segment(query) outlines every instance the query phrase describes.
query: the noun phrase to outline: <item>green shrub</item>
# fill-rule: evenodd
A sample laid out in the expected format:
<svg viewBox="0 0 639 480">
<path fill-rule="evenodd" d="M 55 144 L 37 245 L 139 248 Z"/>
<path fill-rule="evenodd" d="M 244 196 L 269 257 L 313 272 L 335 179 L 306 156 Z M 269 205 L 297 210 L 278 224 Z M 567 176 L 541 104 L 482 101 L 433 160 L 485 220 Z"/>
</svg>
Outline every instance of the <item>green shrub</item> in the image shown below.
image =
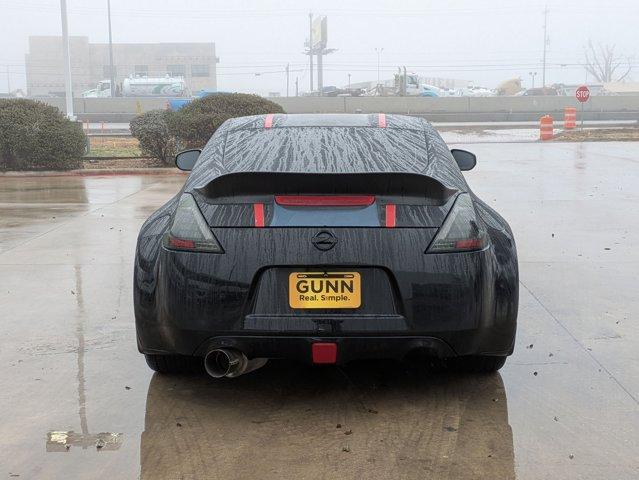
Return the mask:
<svg viewBox="0 0 639 480">
<path fill-rule="evenodd" d="M 81 124 L 70 121 L 55 107 L 47 105 L 41 102 L 24 99 L 0 99 L 0 170 L 67 170 L 81 167 L 86 145 L 86 139 Z"/>
<path fill-rule="evenodd" d="M 243 94 L 235 93 L 236 94 L 212 95 L 194 100 L 173 114 L 170 119 L 170 128 L 181 146 L 185 148 L 202 148 L 224 121 L 235 117 L 273 113 L 284 113 L 282 106 L 256 95 Z"/>
<path fill-rule="evenodd" d="M 169 129 L 169 118 L 175 113 L 168 110 L 152 110 L 137 116 L 130 122 L 130 127 L 132 136 L 138 139 L 142 154 L 158 159 L 167 164 L 172 164 L 176 153 L 176 146 L 175 137 Z"/>
</svg>

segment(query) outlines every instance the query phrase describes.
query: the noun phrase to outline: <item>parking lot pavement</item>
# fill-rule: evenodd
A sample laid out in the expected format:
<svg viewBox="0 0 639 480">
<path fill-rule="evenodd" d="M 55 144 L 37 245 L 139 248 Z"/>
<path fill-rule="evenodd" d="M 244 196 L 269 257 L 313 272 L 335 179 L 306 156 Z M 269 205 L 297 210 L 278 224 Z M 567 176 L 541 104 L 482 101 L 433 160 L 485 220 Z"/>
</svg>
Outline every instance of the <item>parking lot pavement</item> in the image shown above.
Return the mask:
<svg viewBox="0 0 639 480">
<path fill-rule="evenodd" d="M 521 279 L 519 330 L 515 353 L 498 375 L 475 377 L 434 374 L 391 363 L 359 363 L 339 368 L 317 368 L 273 362 L 260 370 L 234 380 L 216 382 L 204 376 L 166 377 L 152 374 L 136 350 L 131 293 L 133 252 L 138 229 L 145 218 L 179 189 L 184 177 L 163 176 L 0 178 L 0 307 L 3 331 L 0 337 L 0 439 L 0 476 L 26 478 L 183 478 L 266 479 L 273 478 L 346 479 L 350 478 L 639 479 L 639 342 L 637 272 L 639 268 L 639 143 L 469 144 L 479 158 L 478 168 L 466 175 L 473 190 L 510 220 L 518 243 Z"/>
</svg>

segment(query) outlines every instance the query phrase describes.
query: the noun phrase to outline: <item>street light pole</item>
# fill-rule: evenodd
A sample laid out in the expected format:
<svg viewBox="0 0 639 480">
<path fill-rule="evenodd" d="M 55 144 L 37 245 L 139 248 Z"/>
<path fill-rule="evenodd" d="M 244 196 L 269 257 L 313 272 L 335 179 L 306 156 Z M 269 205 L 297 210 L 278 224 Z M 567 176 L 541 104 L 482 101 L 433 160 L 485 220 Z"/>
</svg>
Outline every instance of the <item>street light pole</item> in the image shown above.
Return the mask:
<svg viewBox="0 0 639 480">
<path fill-rule="evenodd" d="M 287 63 L 285 71 L 286 71 L 286 97 L 289 97 L 289 69 L 290 65 L 291 64 Z"/>
<path fill-rule="evenodd" d="M 109 48 L 110 75 L 110 88 L 111 98 L 115 97 L 115 77 L 113 57 L 112 33 L 111 22 L 111 13 L 110 0 L 107 0 L 108 26 Z"/>
<path fill-rule="evenodd" d="M 313 14 L 309 12 L 309 62 L 310 80 L 309 78 L 310 84 L 310 88 L 309 93 L 312 93 L 313 89 Z"/>
<path fill-rule="evenodd" d="M 544 11 L 544 27 L 543 25 L 544 34 L 543 57 L 542 61 L 543 65 L 542 70 L 542 87 L 546 87 L 546 57 L 548 40 L 547 33 L 547 23 L 548 9 L 546 4 Z"/>
<path fill-rule="evenodd" d="M 62 44 L 64 68 L 65 90 L 66 116 L 71 120 L 75 120 L 73 109 L 73 102 L 71 70 L 71 65 L 69 47 L 69 41 L 67 17 L 67 11 L 66 0 L 60 0 L 62 31 Z"/>
<path fill-rule="evenodd" d="M 537 72 L 532 72 L 532 71 L 528 73 L 530 74 L 532 83 L 531 88 L 534 88 L 535 77 L 537 74 Z"/>
<path fill-rule="evenodd" d="M 375 48 L 375 52 L 377 53 L 377 85 L 378 93 L 380 93 L 381 87 L 380 73 L 380 69 L 381 53 L 382 53 L 384 49 L 382 48 Z"/>
<path fill-rule="evenodd" d="M 348 89 L 350 93 L 351 87 L 351 75 L 352 74 L 348 73 Z"/>
</svg>

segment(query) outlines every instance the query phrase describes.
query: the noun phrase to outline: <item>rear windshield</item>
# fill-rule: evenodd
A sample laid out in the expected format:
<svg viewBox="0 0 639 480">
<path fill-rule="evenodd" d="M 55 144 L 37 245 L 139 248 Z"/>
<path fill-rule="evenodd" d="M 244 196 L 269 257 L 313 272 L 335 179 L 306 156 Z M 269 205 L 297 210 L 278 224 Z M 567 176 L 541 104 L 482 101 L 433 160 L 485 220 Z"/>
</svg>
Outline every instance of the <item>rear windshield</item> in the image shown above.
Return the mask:
<svg viewBox="0 0 639 480">
<path fill-rule="evenodd" d="M 259 171 L 313 173 L 379 172 L 409 172 L 422 171 L 426 168 L 428 157 L 426 136 L 422 130 L 364 127 L 289 127 L 258 130 L 238 130 L 229 132 L 224 150 L 224 165 L 230 171 Z"/>
</svg>

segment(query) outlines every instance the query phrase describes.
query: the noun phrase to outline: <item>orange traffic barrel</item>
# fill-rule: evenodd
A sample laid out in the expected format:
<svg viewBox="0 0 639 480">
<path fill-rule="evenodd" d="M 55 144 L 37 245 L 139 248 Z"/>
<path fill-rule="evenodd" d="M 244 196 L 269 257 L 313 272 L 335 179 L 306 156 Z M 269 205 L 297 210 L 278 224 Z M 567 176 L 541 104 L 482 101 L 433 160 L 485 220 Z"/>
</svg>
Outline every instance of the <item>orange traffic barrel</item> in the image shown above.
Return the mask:
<svg viewBox="0 0 639 480">
<path fill-rule="evenodd" d="M 564 114 L 564 129 L 574 129 L 576 126 L 576 113 L 577 109 L 574 107 L 565 107 Z"/>
<path fill-rule="evenodd" d="M 549 115 L 543 115 L 540 120 L 540 140 L 551 140 L 554 134 L 553 125 L 553 117 Z"/>
</svg>

